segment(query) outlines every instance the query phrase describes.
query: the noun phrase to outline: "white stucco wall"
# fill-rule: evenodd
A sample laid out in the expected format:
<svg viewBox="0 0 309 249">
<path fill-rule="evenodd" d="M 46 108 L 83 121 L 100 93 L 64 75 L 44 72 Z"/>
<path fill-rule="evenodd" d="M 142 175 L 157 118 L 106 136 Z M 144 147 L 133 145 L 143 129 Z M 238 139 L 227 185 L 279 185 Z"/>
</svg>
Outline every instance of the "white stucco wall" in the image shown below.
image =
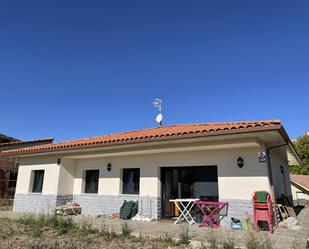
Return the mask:
<svg viewBox="0 0 309 249">
<path fill-rule="evenodd" d="M 157 167 L 155 158 L 159 156 L 147 156 L 132 156 L 105 158 L 86 159 L 76 160 L 76 172 L 74 184 L 74 194 L 79 194 L 84 192 L 84 171 L 91 169 L 99 169 L 100 171 L 99 187 L 98 194 L 107 195 L 118 195 L 122 193 L 122 169 L 127 168 L 140 168 L 140 195 L 145 196 L 147 195 L 152 196 L 158 196 L 160 183 L 158 178 L 159 176 L 159 168 Z M 106 167 L 108 163 L 112 163 L 112 169 L 109 173 Z"/>
<path fill-rule="evenodd" d="M 74 183 L 76 167 L 76 161 L 75 159 L 63 158 L 61 161 L 61 165 L 59 175 L 59 181 L 57 194 L 60 195 L 65 195 L 72 194 L 74 189 Z"/>
<path fill-rule="evenodd" d="M 45 169 L 45 174 L 44 179 L 43 194 L 59 194 L 63 195 L 72 194 L 78 195 L 84 192 L 84 171 L 87 169 L 100 169 L 99 189 L 98 195 L 118 195 L 122 193 L 122 169 L 127 168 L 140 168 L 140 196 L 161 197 L 160 167 L 198 166 L 217 165 L 218 169 L 218 179 L 219 197 L 222 199 L 235 199 L 250 200 L 253 192 L 257 190 L 264 190 L 269 191 L 266 163 L 258 163 L 257 153 L 264 150 L 256 146 L 253 148 L 246 148 L 219 150 L 212 150 L 164 153 L 100 158 L 84 159 L 70 159 L 62 158 L 60 167 L 56 165 L 57 157 L 47 157 L 25 158 L 21 160 L 18 177 L 16 193 L 29 193 L 29 188 L 31 171 L 35 169 Z M 244 167 L 240 169 L 237 165 L 237 159 L 240 155 L 244 160 Z M 111 173 L 107 171 L 106 167 L 108 163 L 112 163 L 112 168 Z"/>
<path fill-rule="evenodd" d="M 57 194 L 58 188 L 58 184 L 60 168 L 57 164 L 57 157 L 47 157 L 25 158 L 21 158 L 19 168 L 16 189 L 16 194 L 27 194 L 32 193 L 32 171 L 37 170 L 44 170 L 44 176 L 42 194 Z M 32 194 L 37 194 L 36 192 Z"/>
<path fill-rule="evenodd" d="M 290 179 L 288 162 L 287 157 L 287 156 L 275 150 L 271 152 L 271 161 L 274 184 L 274 185 L 276 196 L 276 198 L 280 197 L 282 194 L 287 196 L 290 197 L 292 196 Z M 280 166 L 283 166 L 284 172 L 284 174 L 281 173 Z M 285 181 L 285 186 L 284 184 Z"/>
<path fill-rule="evenodd" d="M 243 149 L 235 149 L 212 151 L 200 151 L 165 153 L 146 155 L 140 155 L 117 157 L 104 158 L 84 159 L 76 160 L 76 170 L 74 184 L 74 194 L 79 194 L 84 191 L 83 176 L 85 169 L 100 169 L 99 189 L 98 194 L 111 195 L 118 195 L 122 193 L 122 181 L 121 177 L 122 169 L 127 168 L 140 168 L 140 196 L 161 196 L 160 190 L 161 184 L 160 179 L 160 167 L 199 166 L 218 165 L 218 174 L 219 196 L 224 199 L 250 199 L 253 192 L 257 190 L 264 190 L 269 191 L 269 186 L 267 174 L 266 163 L 258 163 L 257 154 L 262 149 L 258 148 L 253 148 Z M 237 165 L 237 159 L 240 155 L 243 158 L 245 163 L 244 167 L 240 169 Z M 111 172 L 107 172 L 106 165 L 109 163 L 113 164 Z"/>
</svg>

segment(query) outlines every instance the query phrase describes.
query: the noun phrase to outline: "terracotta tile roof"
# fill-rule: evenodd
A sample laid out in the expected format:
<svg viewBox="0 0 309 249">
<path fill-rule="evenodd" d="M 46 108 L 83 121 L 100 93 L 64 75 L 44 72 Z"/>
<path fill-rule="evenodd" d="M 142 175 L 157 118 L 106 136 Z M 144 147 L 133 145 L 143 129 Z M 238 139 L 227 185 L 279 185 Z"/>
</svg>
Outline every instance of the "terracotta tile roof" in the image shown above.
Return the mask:
<svg viewBox="0 0 309 249">
<path fill-rule="evenodd" d="M 292 181 L 298 185 L 300 185 L 302 187 L 307 189 L 308 191 L 309 189 L 309 175 L 300 175 L 292 174 L 290 175 L 291 181 Z"/>
<path fill-rule="evenodd" d="M 202 137 L 208 136 L 230 134 L 234 133 L 251 132 L 263 130 L 280 129 L 281 127 L 281 120 L 262 120 L 260 121 L 227 122 L 216 123 L 194 124 L 183 124 L 159 127 L 133 131 L 87 138 L 52 144 L 43 145 L 25 148 L 16 149 L 2 152 L 3 155 L 13 155 L 26 154 L 41 153 L 55 151 L 72 150 L 88 148 L 101 147 L 112 145 L 116 145 L 154 141 L 158 141 L 181 138 Z"/>
</svg>

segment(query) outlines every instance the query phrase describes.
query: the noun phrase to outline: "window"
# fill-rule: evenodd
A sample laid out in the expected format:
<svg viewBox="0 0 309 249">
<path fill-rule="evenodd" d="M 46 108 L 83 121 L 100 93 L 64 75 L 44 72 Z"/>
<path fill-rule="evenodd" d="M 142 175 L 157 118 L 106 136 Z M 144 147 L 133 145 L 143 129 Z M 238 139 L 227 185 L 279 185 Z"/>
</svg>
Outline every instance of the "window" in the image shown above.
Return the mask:
<svg viewBox="0 0 309 249">
<path fill-rule="evenodd" d="M 42 192 L 44 176 L 44 170 L 35 170 L 34 173 L 33 181 L 33 185 L 32 192 L 36 193 L 40 193 Z"/>
<path fill-rule="evenodd" d="M 99 170 L 86 170 L 85 181 L 85 193 L 98 193 L 98 188 L 99 174 Z"/>
<path fill-rule="evenodd" d="M 140 169 L 138 168 L 134 168 L 136 169 L 123 169 L 123 194 L 139 194 L 139 187 L 140 173 Z"/>
<path fill-rule="evenodd" d="M 16 187 L 17 176 L 17 172 L 13 171 L 14 172 L 10 172 L 8 187 Z"/>
</svg>

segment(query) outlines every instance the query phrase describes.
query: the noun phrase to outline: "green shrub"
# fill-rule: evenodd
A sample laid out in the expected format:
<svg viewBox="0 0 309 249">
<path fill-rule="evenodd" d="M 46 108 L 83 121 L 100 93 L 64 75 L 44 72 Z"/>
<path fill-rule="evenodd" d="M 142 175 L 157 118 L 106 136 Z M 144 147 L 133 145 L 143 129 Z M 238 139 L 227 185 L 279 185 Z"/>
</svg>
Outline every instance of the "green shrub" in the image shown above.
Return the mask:
<svg viewBox="0 0 309 249">
<path fill-rule="evenodd" d="M 32 236 L 35 237 L 39 237 L 42 235 L 45 224 L 45 217 L 44 215 L 40 215 L 37 217 L 31 215 L 27 215 L 27 216 L 21 218 L 17 221 L 23 224 L 32 232 Z"/>
<path fill-rule="evenodd" d="M 107 233 L 108 236 L 107 236 L 109 240 L 111 240 L 115 239 L 119 237 L 118 235 L 114 230 L 113 228 L 112 230 L 108 231 L 108 235 Z"/>
<path fill-rule="evenodd" d="M 212 230 L 210 230 L 206 238 L 207 243 L 201 245 L 201 248 L 206 249 L 236 249 L 235 244 L 235 239 L 233 235 L 229 232 L 225 232 L 222 234 L 219 233 L 219 232 Z"/>
<path fill-rule="evenodd" d="M 223 249 L 235 249 L 235 243 L 231 241 L 223 241 L 222 246 Z"/>
<path fill-rule="evenodd" d="M 76 226 L 75 225 L 70 217 L 60 217 L 55 215 L 51 215 L 41 214 L 38 216 L 28 215 L 19 219 L 18 221 L 23 224 L 27 227 L 32 231 L 33 237 L 39 237 L 42 235 L 44 228 L 48 227 L 53 229 L 53 230 L 57 231 L 58 235 L 62 235 L 63 234 L 68 233 L 69 230 L 74 228 Z"/>
<path fill-rule="evenodd" d="M 270 240 L 268 235 L 265 233 L 259 232 L 261 233 L 254 233 L 253 231 L 249 231 L 247 235 L 246 244 L 246 248 L 249 249 L 273 249 L 273 247 Z"/>
<path fill-rule="evenodd" d="M 9 234 L 8 232 L 1 229 L 0 230 L 0 239 L 4 239 L 8 238 Z"/>
<path fill-rule="evenodd" d="M 170 237 L 168 233 L 165 233 L 164 235 L 159 238 L 159 240 L 163 241 L 165 243 L 174 243 L 174 240 Z"/>
<path fill-rule="evenodd" d="M 222 248 L 225 249 L 233 249 L 237 248 L 235 246 L 235 239 L 232 235 L 231 237 L 231 234 L 228 234 L 226 238 L 222 241 Z"/>
<path fill-rule="evenodd" d="M 209 234 L 207 236 L 207 247 L 205 248 L 210 249 L 219 249 L 219 244 L 218 239 L 215 233 L 213 233 L 215 232 L 211 230 Z"/>
<path fill-rule="evenodd" d="M 20 218 L 17 220 L 18 222 L 27 226 L 29 226 L 35 222 L 35 217 L 32 215 L 25 215 L 25 216 Z"/>
<path fill-rule="evenodd" d="M 179 240 L 178 243 L 181 244 L 188 245 L 190 243 L 189 234 L 189 230 L 188 225 L 182 225 L 181 227 L 181 231 L 179 236 Z"/>
<path fill-rule="evenodd" d="M 66 218 L 60 217 L 62 218 L 56 218 L 58 219 L 53 218 L 54 222 L 53 226 L 56 231 L 57 229 L 58 235 L 67 234 L 71 229 L 75 228 L 75 225 L 70 217 Z"/>
<path fill-rule="evenodd" d="M 129 225 L 128 223 L 124 221 L 121 225 L 121 233 L 122 237 L 130 237 L 131 235 L 132 230 L 133 230 Z"/>
<path fill-rule="evenodd" d="M 93 234 L 100 233 L 100 230 L 95 228 L 93 228 L 92 222 L 84 219 L 81 224 L 79 228 L 80 233 L 82 236 L 86 236 L 90 234 Z"/>
</svg>

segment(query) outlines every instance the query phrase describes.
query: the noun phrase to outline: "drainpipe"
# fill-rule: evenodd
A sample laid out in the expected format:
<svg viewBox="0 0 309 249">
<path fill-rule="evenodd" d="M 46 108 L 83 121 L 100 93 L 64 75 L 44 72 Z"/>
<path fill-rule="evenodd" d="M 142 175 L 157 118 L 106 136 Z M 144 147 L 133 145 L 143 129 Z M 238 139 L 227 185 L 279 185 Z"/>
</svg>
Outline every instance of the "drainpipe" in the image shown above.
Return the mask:
<svg viewBox="0 0 309 249">
<path fill-rule="evenodd" d="M 272 200 L 274 207 L 274 212 L 275 218 L 274 216 L 275 224 L 276 228 L 278 225 L 278 215 L 276 207 L 275 190 L 273 182 L 273 177 L 271 165 L 270 150 L 272 150 L 281 147 L 289 145 L 287 144 L 289 143 L 285 143 L 283 144 L 270 147 L 267 148 L 266 151 L 268 171 L 269 180 L 272 194 L 271 193 L 272 199 Z"/>
</svg>

